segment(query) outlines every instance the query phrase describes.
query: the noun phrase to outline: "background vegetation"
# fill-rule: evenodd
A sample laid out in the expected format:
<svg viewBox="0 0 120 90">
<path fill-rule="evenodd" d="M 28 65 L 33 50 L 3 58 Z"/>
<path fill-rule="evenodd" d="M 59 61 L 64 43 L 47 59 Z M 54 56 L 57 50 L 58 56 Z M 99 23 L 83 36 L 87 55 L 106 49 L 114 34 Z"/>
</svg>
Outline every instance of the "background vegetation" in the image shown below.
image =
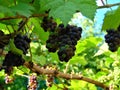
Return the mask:
<svg viewBox="0 0 120 90">
<path fill-rule="evenodd" d="M 14 67 L 10 75 L 5 74 L 4 69 L 1 69 L 0 74 L 0 90 L 57 90 L 120 90 L 120 51 L 119 47 L 116 52 L 112 52 L 108 50 L 108 46 L 105 42 L 104 35 L 108 29 L 112 29 L 116 30 L 120 23 L 120 3 L 111 4 L 103 3 L 103 6 L 97 6 L 96 0 L 0 0 L 0 30 L 4 32 L 6 36 L 7 35 L 13 35 L 6 39 L 0 36 L 0 42 L 5 41 L 5 40 L 9 41 L 12 36 L 13 38 L 15 33 L 21 31 L 23 35 L 27 35 L 31 38 L 30 49 L 28 50 L 28 54 L 24 57 L 25 61 L 24 65 L 18 67 Z M 77 42 L 75 54 L 68 62 L 62 62 L 60 61 L 56 52 L 54 53 L 49 52 L 46 46 L 46 41 L 49 36 L 49 32 L 45 32 L 41 26 L 42 20 L 45 16 L 53 17 L 57 24 L 64 23 L 65 26 L 69 23 L 73 25 L 78 25 L 71 20 L 78 18 L 79 14 L 75 14 L 76 11 L 81 13 L 84 19 L 80 19 L 82 29 L 83 29 L 81 39 Z M 96 9 L 110 8 L 114 6 L 118 6 L 117 9 L 113 10 L 112 9 L 106 12 L 104 20 L 102 25 L 102 29 L 100 33 L 95 33 L 95 29 L 94 26 L 96 22 L 94 18 L 96 14 Z M 0 62 L 2 66 L 2 64 L 6 54 L 12 47 L 13 52 L 17 49 L 8 43 L 4 48 L 4 50 L 0 48 Z M 37 81 L 35 89 L 29 89 L 28 86 L 30 86 L 30 78 L 32 75 L 38 78 L 33 81 Z M 52 78 L 49 83 L 52 85 L 46 84 L 51 76 Z M 45 11 L 50 9 L 49 14 L 46 14 Z M 29 62 L 33 61 L 33 65 L 31 67 Z M 20 23 L 21 21 L 25 22 L 22 26 Z M 8 79 L 8 83 L 4 82 Z"/>
</svg>

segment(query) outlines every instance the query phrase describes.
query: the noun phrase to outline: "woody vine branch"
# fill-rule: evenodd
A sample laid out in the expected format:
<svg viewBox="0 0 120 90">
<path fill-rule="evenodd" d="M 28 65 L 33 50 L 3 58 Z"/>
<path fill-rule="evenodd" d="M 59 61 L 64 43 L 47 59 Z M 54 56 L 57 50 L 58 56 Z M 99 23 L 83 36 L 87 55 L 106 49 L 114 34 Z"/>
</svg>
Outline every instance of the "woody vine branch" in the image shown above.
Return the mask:
<svg viewBox="0 0 120 90">
<path fill-rule="evenodd" d="M 40 74 L 48 74 L 52 75 L 56 77 L 65 78 L 63 79 L 68 79 L 73 80 L 71 79 L 81 80 L 94 84 L 101 87 L 106 90 L 109 90 L 109 86 L 106 85 L 98 81 L 93 80 L 82 75 L 70 74 L 64 73 L 56 70 L 52 70 L 44 69 L 44 68 L 37 65 L 38 64 L 33 64 L 31 68 L 31 64 L 29 62 L 25 62 L 24 65 L 25 66 L 34 72 L 38 72 Z"/>
</svg>

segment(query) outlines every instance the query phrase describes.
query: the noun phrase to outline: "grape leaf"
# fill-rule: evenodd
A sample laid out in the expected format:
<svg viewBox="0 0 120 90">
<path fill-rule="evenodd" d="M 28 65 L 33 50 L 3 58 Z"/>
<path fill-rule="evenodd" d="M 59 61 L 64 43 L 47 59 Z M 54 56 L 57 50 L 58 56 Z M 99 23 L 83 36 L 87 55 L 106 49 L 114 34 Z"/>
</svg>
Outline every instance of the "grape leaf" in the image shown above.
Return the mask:
<svg viewBox="0 0 120 90">
<path fill-rule="evenodd" d="M 53 11 L 53 8 L 50 12 L 50 16 L 54 17 L 55 18 L 60 18 L 61 21 L 66 25 L 71 19 L 76 10 L 76 5 L 74 3 L 70 2 L 67 2 L 61 5 L 55 9 Z"/>
<path fill-rule="evenodd" d="M 46 0 L 41 0 L 40 5 L 41 3 L 41 11 L 45 11 L 50 9 L 50 14 L 49 15 L 56 19 L 57 18 L 58 18 L 65 24 L 67 24 L 68 23 L 75 12 L 76 10 L 76 6 L 73 2 L 61 0 L 55 0 L 49 1 L 51 0 L 44 1 Z"/>
<path fill-rule="evenodd" d="M 85 16 L 93 20 L 94 18 L 95 13 L 97 8 L 96 1 L 94 0 L 90 1 L 92 0 L 71 0 L 67 1 L 61 0 L 51 0 L 53 1 L 49 0 L 41 0 L 40 3 L 41 7 L 41 11 L 45 11 L 50 9 L 50 16 L 52 16 L 54 18 L 60 18 L 63 23 L 66 24 L 69 22 L 73 15 L 76 11 L 77 10 L 78 10 Z"/>
<path fill-rule="evenodd" d="M 14 0 L 5 0 L 7 1 L 3 0 L 0 0 L 0 5 L 7 7 L 13 5 L 14 4 Z"/>
<path fill-rule="evenodd" d="M 48 38 L 49 34 L 48 32 L 44 32 L 44 30 L 40 27 L 40 23 L 39 23 L 38 19 L 31 19 L 31 22 L 34 23 L 34 27 L 35 26 L 33 30 L 33 33 L 37 34 L 42 42 L 43 43 L 45 43 Z"/>
<path fill-rule="evenodd" d="M 77 10 L 79 11 L 85 16 L 92 20 L 93 20 L 96 12 L 97 7 L 96 0 L 69 0 L 72 2 L 77 6 Z"/>
<path fill-rule="evenodd" d="M 41 6 L 40 11 L 42 12 L 43 10 L 43 12 L 50 9 L 54 9 L 58 7 L 65 2 L 63 1 L 65 0 L 40 0 L 40 8 Z"/>
<path fill-rule="evenodd" d="M 38 56 L 39 55 L 34 55 L 33 59 L 33 63 L 34 62 L 38 64 L 43 65 L 46 63 L 46 57 L 42 55 Z"/>
<path fill-rule="evenodd" d="M 59 57 L 58 57 L 57 53 L 50 53 L 50 55 L 52 58 L 53 63 L 55 61 L 59 61 Z"/>
<path fill-rule="evenodd" d="M 0 12 L 4 13 L 8 13 L 12 14 L 11 10 L 7 7 L 0 5 Z"/>
<path fill-rule="evenodd" d="M 108 11 L 105 15 L 104 21 L 102 26 L 102 30 L 113 29 L 117 29 L 117 28 L 120 24 L 120 19 L 119 21 L 120 17 L 120 12 L 119 14 L 120 11 L 120 7 L 115 10 L 113 11 Z"/>
<path fill-rule="evenodd" d="M 19 13 L 17 14 L 22 15 L 28 17 L 32 14 L 32 9 L 34 12 L 34 7 L 33 7 L 28 4 L 22 3 L 18 3 L 17 5 L 10 7 L 11 9 L 14 13 Z"/>
<path fill-rule="evenodd" d="M 85 64 L 86 66 L 87 62 L 84 57 L 76 56 L 75 56 L 71 59 L 70 60 L 70 64 L 74 64 L 79 63 L 84 66 Z"/>
</svg>

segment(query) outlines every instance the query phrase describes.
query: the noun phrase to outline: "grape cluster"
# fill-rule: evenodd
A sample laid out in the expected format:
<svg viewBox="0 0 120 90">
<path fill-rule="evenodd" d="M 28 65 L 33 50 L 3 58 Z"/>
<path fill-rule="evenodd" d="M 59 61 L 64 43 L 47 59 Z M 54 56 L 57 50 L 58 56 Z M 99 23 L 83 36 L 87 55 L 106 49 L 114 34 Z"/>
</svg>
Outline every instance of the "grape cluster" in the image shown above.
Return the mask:
<svg viewBox="0 0 120 90">
<path fill-rule="evenodd" d="M 82 28 L 80 27 L 69 25 L 68 24 L 65 28 L 63 24 L 60 24 L 58 27 L 58 44 L 59 48 L 58 53 L 59 59 L 62 61 L 66 61 L 67 63 L 69 59 L 73 57 L 71 56 L 74 56 L 74 53 L 76 49 L 75 45 L 76 45 L 78 40 L 81 38 Z"/>
<path fill-rule="evenodd" d="M 56 25 L 54 21 L 50 19 L 46 19 L 45 21 L 43 18 L 44 26 L 42 22 L 42 25 L 43 28 L 46 32 L 49 28 L 50 34 L 48 40 L 46 42 L 46 46 L 49 52 L 56 52 L 58 49 L 58 53 L 59 59 L 62 61 L 66 61 L 67 63 L 69 59 L 73 57 L 71 56 L 74 56 L 74 51 L 76 50 L 75 45 L 76 45 L 78 40 L 81 38 L 82 28 L 80 27 L 75 26 L 71 25 L 68 24 L 65 28 L 64 24 L 59 24 L 57 27 Z M 46 29 L 45 27 L 46 24 Z M 54 23 L 52 23 L 53 21 Z"/>
<path fill-rule="evenodd" d="M 12 66 L 19 66 L 23 64 L 24 62 L 24 60 L 23 60 L 21 55 L 14 54 L 14 53 L 10 51 L 6 54 L 5 59 L 3 63 L 3 66 L 9 66 L 7 67 Z"/>
<path fill-rule="evenodd" d="M 27 35 L 21 36 L 19 33 L 14 39 L 14 43 L 17 48 L 22 50 L 24 55 L 25 54 L 27 53 L 27 49 L 29 49 L 30 45 L 29 43 L 32 41 L 26 36 Z"/>
<path fill-rule="evenodd" d="M 14 52 L 9 51 L 6 55 L 2 65 L 4 68 L 6 73 L 9 73 L 7 74 L 11 73 L 12 70 L 9 70 L 13 67 L 11 66 L 18 66 L 23 65 L 24 61 L 24 59 L 22 59 L 22 55 L 18 55 L 13 53 Z"/>
<path fill-rule="evenodd" d="M 13 66 L 18 66 L 23 65 L 25 61 L 24 60 L 22 57 L 22 55 L 15 54 L 14 52 L 10 51 L 6 54 L 6 55 L 2 65 L 4 68 L 6 73 L 9 73 L 7 74 L 11 73 L 10 70 Z M 26 54 L 27 53 L 27 49 L 31 46 L 29 45 L 31 40 L 26 36 L 21 36 L 19 33 L 14 39 L 14 43 L 16 47 L 17 48 L 23 51 L 23 54 Z"/>
<path fill-rule="evenodd" d="M 107 29 L 107 34 L 105 36 L 105 42 L 108 43 L 109 49 L 109 50 L 113 52 L 117 51 L 118 47 L 119 49 L 120 43 L 120 28 L 119 26 L 117 30 L 112 29 L 108 30 Z"/>
</svg>

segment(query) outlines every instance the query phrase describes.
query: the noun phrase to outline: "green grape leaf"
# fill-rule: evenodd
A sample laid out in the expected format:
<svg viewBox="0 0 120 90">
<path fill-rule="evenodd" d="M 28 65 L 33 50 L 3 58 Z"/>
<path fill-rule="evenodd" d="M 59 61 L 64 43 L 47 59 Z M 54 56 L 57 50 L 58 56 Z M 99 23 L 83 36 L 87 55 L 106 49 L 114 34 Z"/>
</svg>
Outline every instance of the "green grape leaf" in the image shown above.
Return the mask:
<svg viewBox="0 0 120 90">
<path fill-rule="evenodd" d="M 102 26 L 102 30 L 113 29 L 115 29 L 115 31 L 120 24 L 120 19 L 119 21 L 120 17 L 120 12 L 119 14 L 120 10 L 120 8 L 119 6 L 116 10 L 112 11 L 108 11 L 105 15 L 104 21 Z"/>
<path fill-rule="evenodd" d="M 60 6 L 60 5 L 64 3 L 64 0 L 40 0 L 39 4 L 40 2 L 40 7 L 41 7 L 40 11 L 44 11 L 43 12 L 50 9 L 55 9 Z"/>
<path fill-rule="evenodd" d="M 51 51 L 50 56 L 52 57 L 52 61 L 59 61 L 59 58 L 57 52 L 53 53 Z"/>
<path fill-rule="evenodd" d="M 91 19 L 92 21 L 94 18 L 94 16 L 97 8 L 96 1 L 94 0 L 90 1 L 92 0 L 71 0 L 67 1 L 61 0 L 51 0 L 53 1 L 47 0 L 41 0 L 40 3 L 41 7 L 41 11 L 45 11 L 50 9 L 49 15 L 53 17 L 54 18 L 58 18 L 65 24 L 67 24 L 69 22 L 73 15 L 76 11 L 77 10 L 78 10 L 85 16 Z"/>
<path fill-rule="evenodd" d="M 28 4 L 22 3 L 18 3 L 17 5 L 10 7 L 11 11 L 12 11 L 16 14 L 17 12 L 20 16 L 21 15 L 28 17 L 32 14 L 32 11 L 34 11 L 34 7 L 33 7 Z"/>
<path fill-rule="evenodd" d="M 110 66 L 114 61 L 112 58 L 108 57 L 106 57 L 105 64 L 105 66 L 109 68 Z"/>
<path fill-rule="evenodd" d="M 35 8 L 34 13 L 40 13 L 40 9 L 39 11 L 40 7 L 40 3 L 37 3 L 41 0 L 35 0 L 33 4 L 34 8 Z"/>
<path fill-rule="evenodd" d="M 98 78 L 102 76 L 107 74 L 107 73 L 103 71 L 100 71 L 96 73 L 96 77 Z"/>
<path fill-rule="evenodd" d="M 39 40 L 40 39 L 42 43 L 45 43 L 48 38 L 49 34 L 48 32 L 44 32 L 44 30 L 40 27 L 40 23 L 39 20 L 35 19 L 31 19 L 31 21 L 34 25 L 33 33 L 34 33 L 39 36 Z"/>
<path fill-rule="evenodd" d="M 14 53 L 20 55 L 24 54 L 23 53 L 23 51 L 17 48 L 16 47 L 14 43 L 14 40 L 12 39 L 10 39 L 9 46 L 10 46 L 10 50 Z"/>
<path fill-rule="evenodd" d="M 72 18 L 74 13 L 75 13 L 76 9 L 76 5 L 74 3 L 70 2 L 67 2 L 61 5 L 57 8 L 53 10 L 54 9 L 51 10 L 49 15 L 55 18 L 60 18 L 60 19 L 65 25 L 68 24 L 68 23 L 71 19 Z"/>
<path fill-rule="evenodd" d="M 87 62 L 84 57 L 76 56 L 74 56 L 74 58 L 73 56 L 71 60 L 70 58 L 70 64 L 74 64 L 78 63 L 84 66 L 85 64 L 86 66 Z"/>
<path fill-rule="evenodd" d="M 6 7 L 8 7 L 14 4 L 14 0 L 10 0 L 4 1 L 6 0 L 0 0 L 0 5 L 2 5 Z"/>
<path fill-rule="evenodd" d="M 43 11 L 51 9 L 50 10 L 49 15 L 56 19 L 57 18 L 59 18 L 65 25 L 69 22 L 76 10 L 76 6 L 73 2 L 67 1 L 66 2 L 63 0 L 55 0 L 49 1 L 51 0 L 47 1 L 43 0 L 45 1 L 43 1 L 41 0 L 42 10 L 45 10 Z"/>
<path fill-rule="evenodd" d="M 46 62 L 46 57 L 42 55 L 38 56 L 39 55 L 34 55 L 33 58 L 33 62 L 38 63 L 36 64 L 44 65 Z"/>
<path fill-rule="evenodd" d="M 29 3 L 33 0 L 16 0 L 19 2 L 25 3 Z"/>
<path fill-rule="evenodd" d="M 69 0 L 72 2 L 76 5 L 78 11 L 80 11 L 83 15 L 92 20 L 93 20 L 96 12 L 97 7 L 96 0 Z"/>
<path fill-rule="evenodd" d="M 12 13 L 10 9 L 7 7 L 0 5 L 0 12 L 5 13 Z"/>
<path fill-rule="evenodd" d="M 19 70 L 25 73 L 29 74 L 30 73 L 30 69 L 26 68 L 28 67 L 23 66 L 19 66 L 18 69 Z M 18 72 L 18 74 L 19 74 L 19 73 Z"/>
</svg>

